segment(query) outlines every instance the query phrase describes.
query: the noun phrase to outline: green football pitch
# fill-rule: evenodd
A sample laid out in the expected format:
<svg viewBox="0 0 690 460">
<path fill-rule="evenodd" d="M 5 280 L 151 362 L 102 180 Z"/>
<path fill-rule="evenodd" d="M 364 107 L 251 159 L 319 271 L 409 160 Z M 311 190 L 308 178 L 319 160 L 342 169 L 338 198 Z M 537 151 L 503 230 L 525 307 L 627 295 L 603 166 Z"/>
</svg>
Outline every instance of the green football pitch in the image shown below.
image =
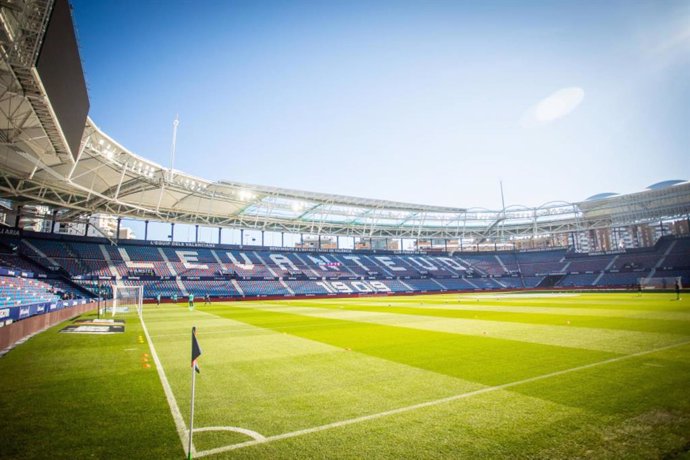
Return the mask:
<svg viewBox="0 0 690 460">
<path fill-rule="evenodd" d="M 196 384 L 194 458 L 566 458 L 688 458 L 690 454 L 690 299 L 675 300 L 674 294 L 629 293 L 603 294 L 475 294 L 219 303 L 190 310 L 184 305 L 144 306 L 143 325 L 135 314 L 127 314 L 125 334 L 103 335 L 59 334 L 65 323 L 35 336 L 0 359 L 0 411 L 3 437 L 0 458 L 185 458 L 191 391 L 191 327 L 195 325 L 202 352 Z"/>
</svg>

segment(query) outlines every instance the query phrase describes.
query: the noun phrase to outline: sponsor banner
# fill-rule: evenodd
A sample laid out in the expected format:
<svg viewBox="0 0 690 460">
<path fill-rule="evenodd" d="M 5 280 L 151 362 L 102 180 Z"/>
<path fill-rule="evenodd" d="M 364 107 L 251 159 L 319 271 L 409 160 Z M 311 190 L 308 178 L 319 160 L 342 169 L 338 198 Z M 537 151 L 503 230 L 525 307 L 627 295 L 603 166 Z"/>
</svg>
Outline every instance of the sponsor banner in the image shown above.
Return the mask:
<svg viewBox="0 0 690 460">
<path fill-rule="evenodd" d="M 59 310 L 65 308 L 80 305 L 88 302 L 84 298 L 79 300 L 63 301 L 59 301 L 52 303 L 46 302 L 30 305 L 24 305 L 11 307 L 7 307 L 0 309 L 0 320 L 8 318 L 14 321 Z"/>
<path fill-rule="evenodd" d="M 146 244 L 154 246 L 161 246 L 184 247 L 209 248 L 214 248 L 218 247 L 216 244 L 208 243 L 179 242 L 164 241 L 158 240 L 160 241 L 147 241 Z M 128 241 L 128 244 L 131 244 L 133 242 Z"/>
<path fill-rule="evenodd" d="M 604 255 L 608 255 L 625 254 L 627 250 L 623 249 L 618 249 L 616 250 L 604 251 L 590 252 L 587 254 L 589 257 L 594 256 Z"/>
<path fill-rule="evenodd" d="M 85 325 L 106 326 L 124 326 L 125 323 L 125 319 L 104 319 L 94 318 L 92 319 L 83 319 L 74 321 L 74 324 L 79 325 Z"/>
<path fill-rule="evenodd" d="M 21 232 L 19 229 L 6 227 L 2 226 L 4 227 L 0 227 L 0 235 L 5 235 L 18 237 L 21 236 Z"/>
<path fill-rule="evenodd" d="M 74 324 L 64 328 L 59 331 L 62 333 L 91 334 L 101 335 L 102 334 L 107 334 L 124 333 L 125 327 L 121 325 L 82 325 Z"/>
<path fill-rule="evenodd" d="M 318 261 L 316 262 L 319 267 L 340 267 L 342 264 L 339 262 L 330 262 Z"/>
<path fill-rule="evenodd" d="M 19 272 L 15 270 L 9 269 L 4 267 L 0 267 L 0 275 L 18 277 L 18 276 L 26 278 L 33 278 L 35 275 L 31 272 Z"/>
</svg>

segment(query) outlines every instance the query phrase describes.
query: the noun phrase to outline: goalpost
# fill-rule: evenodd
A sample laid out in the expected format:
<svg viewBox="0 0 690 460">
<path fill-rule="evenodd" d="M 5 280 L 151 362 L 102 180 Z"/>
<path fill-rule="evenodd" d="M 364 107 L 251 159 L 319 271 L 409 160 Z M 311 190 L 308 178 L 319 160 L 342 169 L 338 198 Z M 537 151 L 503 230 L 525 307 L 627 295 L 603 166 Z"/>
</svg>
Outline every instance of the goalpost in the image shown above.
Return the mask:
<svg viewBox="0 0 690 460">
<path fill-rule="evenodd" d="M 117 313 L 126 313 L 135 310 L 141 316 L 143 305 L 143 285 L 133 286 L 128 286 L 119 284 L 115 284 L 112 286 L 113 296 L 112 317 Z"/>
<path fill-rule="evenodd" d="M 643 290 L 671 290 L 675 289 L 675 285 L 677 281 L 681 284 L 681 277 L 675 276 L 670 277 L 661 277 L 643 278 L 639 278 L 640 288 Z M 682 290 L 682 283 L 680 286 Z"/>
</svg>

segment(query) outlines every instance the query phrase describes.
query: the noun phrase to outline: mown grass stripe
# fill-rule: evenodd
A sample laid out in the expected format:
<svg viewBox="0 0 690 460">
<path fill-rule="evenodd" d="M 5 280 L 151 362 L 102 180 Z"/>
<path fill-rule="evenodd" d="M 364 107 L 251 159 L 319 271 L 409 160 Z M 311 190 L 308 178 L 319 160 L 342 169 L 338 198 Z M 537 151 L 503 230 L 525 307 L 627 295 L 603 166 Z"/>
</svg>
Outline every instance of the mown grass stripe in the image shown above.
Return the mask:
<svg viewBox="0 0 690 460">
<path fill-rule="evenodd" d="M 260 327 L 271 329 L 278 328 L 282 332 L 384 359 L 483 384 L 494 385 L 522 379 L 546 372 L 573 367 L 590 362 L 612 357 L 613 353 L 487 337 L 481 337 L 351 321 L 328 319 L 247 307 L 226 306 L 216 306 L 205 310 L 216 315 Z"/>
<path fill-rule="evenodd" d="M 165 394 L 176 429 L 186 455 L 188 454 L 188 442 L 189 431 L 183 418 L 173 392 L 171 388 L 153 342 L 146 326 L 143 315 L 140 315 L 139 318 L 143 332 L 144 332 L 159 378 Z M 196 449 L 193 442 L 191 448 L 192 455 L 196 453 Z"/>
<path fill-rule="evenodd" d="M 486 305 L 511 305 L 530 308 L 535 307 L 549 307 L 561 309 L 565 312 L 572 308 L 577 309 L 585 308 L 599 310 L 606 310 L 617 309 L 629 312 L 641 311 L 690 313 L 690 298 L 684 298 L 680 301 L 675 301 L 675 294 L 667 293 L 643 293 L 640 297 L 636 293 L 604 294 L 579 293 L 574 295 L 552 293 L 544 297 L 535 297 L 528 293 L 478 293 L 476 294 L 438 294 L 382 298 L 357 298 L 321 299 L 320 304 L 348 302 L 357 303 L 392 301 L 398 306 L 409 305 L 429 305 L 460 301 L 464 303 L 470 303 L 481 306 Z M 296 299 L 288 302 L 295 305 L 305 305 L 314 302 L 307 299 Z"/>
<path fill-rule="evenodd" d="M 72 321 L 66 321 L 36 336 L 0 359 L 0 412 L 3 422 L 3 440 L 0 444 L 0 458 L 24 459 L 63 458 L 140 458 L 143 452 L 150 458 L 175 458 L 181 455 L 180 444 L 158 377 L 150 367 L 144 367 L 144 354 L 150 351 L 143 340 L 143 332 L 135 315 L 127 315 L 124 334 L 99 335 L 62 334 L 58 331 Z M 96 315 L 81 315 L 80 319 L 93 319 Z"/>
<path fill-rule="evenodd" d="M 568 325 L 550 325 L 512 322 L 488 321 L 477 319 L 449 318 L 399 314 L 387 312 L 370 312 L 339 308 L 320 308 L 319 304 L 309 307 L 294 306 L 276 302 L 242 307 L 268 311 L 289 313 L 329 320 L 342 320 L 430 331 L 498 338 L 523 342 L 626 354 L 632 353 L 676 342 L 685 335 L 592 328 L 575 328 Z"/>
<path fill-rule="evenodd" d="M 447 295 L 441 295 L 444 299 L 427 302 L 398 302 L 397 299 L 382 298 L 334 299 L 319 302 L 322 307 L 342 306 L 347 307 L 385 307 L 394 306 L 402 308 L 418 308 L 422 306 L 426 308 L 436 308 L 446 310 L 477 310 L 493 312 L 504 312 L 513 313 L 567 315 L 619 318 L 648 319 L 653 319 L 675 321 L 690 321 L 690 309 L 669 311 L 658 308 L 658 302 L 647 303 L 647 310 L 634 310 L 619 308 L 587 308 L 576 306 L 571 306 L 564 308 L 555 303 L 539 306 L 526 304 L 522 299 L 500 299 L 490 302 L 470 298 Z M 289 301 L 289 305 L 306 305 L 302 302 Z"/>
<path fill-rule="evenodd" d="M 233 303 L 225 316 L 189 310 L 185 306 L 149 307 L 146 325 L 184 418 L 189 401 L 189 330 L 192 325 L 200 326 L 204 351 L 201 378 L 197 379 L 197 426 L 202 427 L 242 427 L 282 440 L 215 454 L 220 458 L 676 458 L 690 441 L 690 344 L 682 346 L 688 335 L 484 320 L 336 308 L 347 305 L 382 308 L 374 302 L 391 302 L 396 308 L 444 310 L 458 295 Z M 181 458 L 180 439 L 157 375 L 139 322 L 130 314 L 125 333 L 117 336 L 69 336 L 51 329 L 22 344 L 0 360 L 0 412 L 4 417 L 3 435 L 12 442 L 0 443 L 0 458 L 140 458 Z M 675 303 L 663 295 L 635 298 L 634 294 L 617 294 L 510 298 L 490 293 L 471 304 L 473 310 L 534 304 L 534 312 L 523 306 L 509 313 L 539 314 L 538 308 L 562 309 L 563 315 L 599 309 L 601 316 L 620 317 L 669 314 L 668 319 L 682 321 L 690 312 L 690 298 Z M 199 431 L 196 448 L 200 453 L 235 446 L 251 438 L 236 432 Z M 586 347 L 637 351 L 618 353 L 586 353 Z M 458 396 L 458 401 L 399 411 Z M 227 307 L 216 303 L 204 311 L 223 314 Z M 506 387 L 469 396 L 459 396 L 498 386 Z"/>
<path fill-rule="evenodd" d="M 368 421 L 439 405 L 488 393 L 511 388 L 563 375 L 614 363 L 679 347 L 690 344 L 690 340 L 654 349 L 623 356 L 614 357 L 606 360 L 583 365 L 521 380 L 488 387 L 444 398 L 373 414 L 363 416 L 319 426 L 295 431 L 278 435 L 268 436 L 261 440 L 255 440 L 198 452 L 196 457 L 203 457 L 229 451 L 291 438 Z"/>
<path fill-rule="evenodd" d="M 525 312 L 489 311 L 478 308 L 456 309 L 439 307 L 393 306 L 372 307 L 353 304 L 342 304 L 340 305 L 324 305 L 324 307 L 334 309 L 344 308 L 351 311 L 360 311 L 448 318 L 473 319 L 489 321 L 514 322 L 518 323 L 551 325 L 621 330 L 644 332 L 654 332 L 671 333 L 681 335 L 690 335 L 690 321 L 667 320 L 646 318 L 642 319 L 618 317 L 605 317 L 594 315 L 577 315 L 547 312 Z"/>
</svg>

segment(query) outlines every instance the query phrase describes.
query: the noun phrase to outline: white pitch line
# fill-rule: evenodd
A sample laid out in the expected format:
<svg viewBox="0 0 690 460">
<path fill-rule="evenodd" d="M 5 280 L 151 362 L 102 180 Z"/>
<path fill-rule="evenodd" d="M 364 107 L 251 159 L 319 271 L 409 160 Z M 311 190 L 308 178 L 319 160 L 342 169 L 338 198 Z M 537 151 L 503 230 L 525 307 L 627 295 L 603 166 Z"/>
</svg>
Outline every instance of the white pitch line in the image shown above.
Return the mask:
<svg viewBox="0 0 690 460">
<path fill-rule="evenodd" d="M 670 349 L 690 344 L 690 340 L 633 354 L 626 355 L 588 364 L 508 383 L 484 388 L 439 399 L 363 416 L 314 427 L 266 437 L 262 440 L 253 440 L 202 451 L 196 453 L 197 458 L 252 446 L 295 437 L 340 427 L 364 422 L 402 413 L 439 405 L 454 401 L 471 397 L 545 379 L 629 359 Z"/>
<path fill-rule="evenodd" d="M 173 419 L 186 456 L 187 453 L 188 430 L 185 423 L 161 363 L 156 352 L 155 348 L 143 319 L 143 315 L 139 315 L 141 324 L 144 332 L 162 385 L 168 402 Z M 193 443 L 191 449 L 194 456 L 196 456 L 196 450 Z"/>
<path fill-rule="evenodd" d="M 266 437 L 255 431 L 239 427 L 229 426 L 216 426 L 214 427 L 206 427 L 196 428 L 192 431 L 197 432 L 205 432 L 226 431 L 235 432 L 239 433 L 244 434 L 258 441 L 262 441 L 266 439 Z"/>
</svg>

